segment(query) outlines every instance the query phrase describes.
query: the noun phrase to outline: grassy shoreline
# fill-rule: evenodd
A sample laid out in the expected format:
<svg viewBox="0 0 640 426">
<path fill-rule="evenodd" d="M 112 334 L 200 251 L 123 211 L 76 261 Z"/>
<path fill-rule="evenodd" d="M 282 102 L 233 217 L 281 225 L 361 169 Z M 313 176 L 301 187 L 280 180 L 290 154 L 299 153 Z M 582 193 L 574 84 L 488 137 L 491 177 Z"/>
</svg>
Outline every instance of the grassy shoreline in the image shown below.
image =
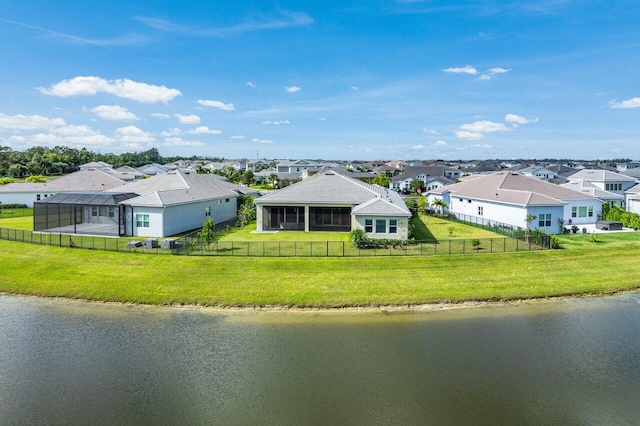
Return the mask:
<svg viewBox="0 0 640 426">
<path fill-rule="evenodd" d="M 429 304 L 502 301 L 585 295 L 601 295 L 640 289 L 635 259 L 640 248 L 638 234 L 601 236 L 596 244 L 580 236 L 562 238 L 565 249 L 561 250 L 477 255 L 386 258 L 238 258 L 172 257 L 51 247 L 0 241 L 0 289 L 1 293 L 153 305 L 186 305 L 224 307 L 282 307 L 327 309 L 351 307 L 407 307 Z"/>
</svg>

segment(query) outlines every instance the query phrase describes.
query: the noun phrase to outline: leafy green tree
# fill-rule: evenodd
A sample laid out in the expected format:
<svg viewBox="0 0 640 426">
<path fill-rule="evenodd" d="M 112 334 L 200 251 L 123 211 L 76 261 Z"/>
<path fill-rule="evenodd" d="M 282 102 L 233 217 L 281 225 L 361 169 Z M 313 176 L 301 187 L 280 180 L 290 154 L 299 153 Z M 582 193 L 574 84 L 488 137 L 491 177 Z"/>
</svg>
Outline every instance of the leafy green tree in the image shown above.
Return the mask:
<svg viewBox="0 0 640 426">
<path fill-rule="evenodd" d="M 443 214 L 445 209 L 448 208 L 448 204 L 441 199 L 437 198 L 435 198 L 433 202 L 433 205 L 435 209 L 439 214 Z"/>
<path fill-rule="evenodd" d="M 202 241 L 206 245 L 207 249 L 212 242 L 215 241 L 215 234 L 213 218 L 209 217 L 205 221 L 201 230 L 198 234 L 198 236 Z"/>
<path fill-rule="evenodd" d="M 387 175 L 385 173 L 381 173 L 379 174 L 378 174 L 373 178 L 372 183 L 380 186 L 386 188 L 388 188 L 391 182 L 391 178 Z"/>
<path fill-rule="evenodd" d="M 410 181 L 409 186 L 410 190 L 414 193 L 417 193 L 419 189 L 422 189 L 424 185 L 424 182 L 421 180 L 417 178 L 414 178 Z"/>
<path fill-rule="evenodd" d="M 250 196 L 244 196 L 241 204 L 238 211 L 238 218 L 243 228 L 245 226 L 255 219 L 256 211 L 255 203 L 254 202 L 254 198 Z"/>
<path fill-rule="evenodd" d="M 525 218 L 525 221 L 527 225 L 525 229 L 525 240 L 527 243 L 529 242 L 530 226 L 532 222 L 536 220 L 537 216 L 532 214 L 527 214 Z"/>
</svg>

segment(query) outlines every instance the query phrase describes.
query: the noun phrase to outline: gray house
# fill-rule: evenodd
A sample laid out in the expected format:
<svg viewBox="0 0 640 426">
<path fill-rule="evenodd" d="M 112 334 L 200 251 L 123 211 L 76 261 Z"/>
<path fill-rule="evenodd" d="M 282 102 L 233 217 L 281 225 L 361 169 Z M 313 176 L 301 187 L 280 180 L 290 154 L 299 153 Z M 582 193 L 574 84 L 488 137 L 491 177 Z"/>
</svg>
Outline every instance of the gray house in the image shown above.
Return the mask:
<svg viewBox="0 0 640 426">
<path fill-rule="evenodd" d="M 385 238 L 404 239 L 408 238 L 408 221 L 411 215 L 403 200 L 395 191 L 366 183 L 340 174 L 332 170 L 327 170 L 303 181 L 256 199 L 258 231 L 289 230 L 312 231 L 337 231 L 346 232 L 356 228 L 363 229 L 368 236 L 374 238 Z"/>
</svg>

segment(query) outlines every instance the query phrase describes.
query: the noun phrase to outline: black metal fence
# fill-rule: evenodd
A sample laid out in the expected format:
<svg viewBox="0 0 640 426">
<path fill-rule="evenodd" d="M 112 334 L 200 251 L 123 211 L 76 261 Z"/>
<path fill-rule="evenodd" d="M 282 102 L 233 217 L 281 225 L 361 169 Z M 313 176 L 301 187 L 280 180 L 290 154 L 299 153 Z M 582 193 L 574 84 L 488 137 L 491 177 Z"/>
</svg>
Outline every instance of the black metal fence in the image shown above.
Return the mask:
<svg viewBox="0 0 640 426">
<path fill-rule="evenodd" d="M 64 247 L 134 253 L 204 256 L 280 257 L 364 257 L 387 256 L 419 256 L 515 252 L 550 249 L 550 236 L 459 239 L 453 239 L 438 241 L 399 242 L 395 244 L 383 244 L 369 248 L 359 248 L 346 241 L 217 241 L 207 244 L 197 237 L 183 237 L 160 240 L 152 238 L 144 240 L 124 238 L 48 233 L 42 233 L 23 230 L 0 228 L 0 239 L 34 244 Z"/>
<path fill-rule="evenodd" d="M 0 218 L 7 218 L 22 217 L 33 216 L 33 208 L 0 208 Z"/>
</svg>

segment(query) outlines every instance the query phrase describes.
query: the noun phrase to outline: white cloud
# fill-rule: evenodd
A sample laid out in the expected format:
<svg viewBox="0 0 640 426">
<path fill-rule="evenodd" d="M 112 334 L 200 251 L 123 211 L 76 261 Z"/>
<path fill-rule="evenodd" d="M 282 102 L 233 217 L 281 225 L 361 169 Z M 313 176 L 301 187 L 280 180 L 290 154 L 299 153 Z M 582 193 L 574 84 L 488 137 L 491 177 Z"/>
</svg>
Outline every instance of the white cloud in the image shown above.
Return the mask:
<svg viewBox="0 0 640 426">
<path fill-rule="evenodd" d="M 352 86 L 349 88 L 353 91 L 358 91 L 359 89 L 359 87 L 357 86 Z"/>
<path fill-rule="evenodd" d="M 194 129 L 188 130 L 187 129 L 186 133 L 191 134 L 219 134 L 223 133 L 219 130 L 214 129 L 210 129 L 206 126 L 200 126 Z"/>
<path fill-rule="evenodd" d="M 183 124 L 197 124 L 201 121 L 200 117 L 194 114 L 189 115 L 175 114 L 174 116 Z"/>
<path fill-rule="evenodd" d="M 262 144 L 273 144 L 274 142 L 274 141 L 266 139 L 262 139 L 254 138 L 250 141 Z"/>
<path fill-rule="evenodd" d="M 68 125 L 66 126 L 60 127 L 51 131 L 56 135 L 65 137 L 74 136 L 91 136 L 97 134 L 95 131 L 88 126 L 84 125 Z"/>
<path fill-rule="evenodd" d="M 290 121 L 288 120 L 273 121 L 269 120 L 266 120 L 262 122 L 262 124 L 269 125 L 286 125 L 290 124 Z"/>
<path fill-rule="evenodd" d="M 28 130 L 51 129 L 66 125 L 65 119 L 59 118 L 52 119 L 39 115 L 30 115 L 32 116 L 19 115 L 11 116 L 0 113 L 0 130 Z"/>
<path fill-rule="evenodd" d="M 124 142 L 130 144 L 139 144 L 136 146 L 143 146 L 140 144 L 151 144 L 156 142 L 156 140 L 151 133 L 143 131 L 143 130 L 135 126 L 128 126 L 119 128 L 113 131 L 113 134 L 120 143 Z"/>
<path fill-rule="evenodd" d="M 245 136 L 241 135 L 234 135 L 229 138 L 232 140 L 241 140 L 245 139 Z"/>
<path fill-rule="evenodd" d="M 505 121 L 514 125 L 514 126 L 520 124 L 536 123 L 538 122 L 538 118 L 532 119 L 528 119 L 524 117 L 514 114 L 507 114 L 505 117 Z"/>
<path fill-rule="evenodd" d="M 481 139 L 485 136 L 483 134 L 475 132 L 464 131 L 460 130 L 456 131 L 454 129 L 454 133 L 458 139 L 472 140 L 476 140 Z"/>
<path fill-rule="evenodd" d="M 182 134 L 182 130 L 178 128 L 172 128 L 167 131 L 163 131 L 161 134 L 162 136 L 167 137 L 175 136 L 180 135 Z"/>
<path fill-rule="evenodd" d="M 159 119 L 169 119 L 171 116 L 169 114 L 157 113 L 153 113 L 152 116 Z"/>
<path fill-rule="evenodd" d="M 37 87 L 43 94 L 60 97 L 81 96 L 91 96 L 100 93 L 106 93 L 114 95 L 121 98 L 129 99 L 144 103 L 156 103 L 161 102 L 165 104 L 182 94 L 179 90 L 175 89 L 138 82 L 127 79 L 108 80 L 98 77 L 90 76 L 79 76 L 72 79 L 64 80 L 58 83 L 52 85 L 47 89 L 41 87 Z"/>
<path fill-rule="evenodd" d="M 467 65 L 463 67 L 459 67 L 449 68 L 443 69 L 443 72 L 459 74 L 467 74 L 476 75 L 478 72 L 475 68 L 469 65 Z"/>
<path fill-rule="evenodd" d="M 508 69 L 499 67 L 495 67 L 489 69 L 488 73 L 493 75 L 497 74 L 501 74 L 509 72 L 512 69 Z"/>
<path fill-rule="evenodd" d="M 139 120 L 139 118 L 134 114 L 128 111 L 128 109 L 117 105 L 101 105 L 88 110 L 91 112 L 106 120 L 117 121 L 128 121 Z"/>
<path fill-rule="evenodd" d="M 206 145 L 202 142 L 198 141 L 188 141 L 178 137 L 165 138 L 165 139 L 161 146 L 168 147 L 200 147 Z"/>
<path fill-rule="evenodd" d="M 477 133 L 491 133 L 501 131 L 508 131 L 509 129 L 505 125 L 501 123 L 497 123 L 486 120 L 477 121 L 476 122 L 459 126 L 459 130 Z"/>
<path fill-rule="evenodd" d="M 612 154 L 613 153 L 616 153 L 617 154 L 622 152 L 622 150 L 618 148 L 615 148 L 611 149 Z"/>
<path fill-rule="evenodd" d="M 367 153 L 377 153 L 378 151 L 373 149 L 373 148 L 368 147 L 363 150 Z"/>
<path fill-rule="evenodd" d="M 317 120 L 321 121 L 327 121 L 327 118 L 326 117 L 322 117 Z"/>
<path fill-rule="evenodd" d="M 486 81 L 490 80 L 492 76 L 488 74 L 484 74 L 479 77 L 476 79 L 482 81 Z"/>
<path fill-rule="evenodd" d="M 300 91 L 301 89 L 300 87 L 296 86 L 287 86 L 289 87 L 285 87 L 285 90 L 290 93 L 294 93 Z"/>
<path fill-rule="evenodd" d="M 618 102 L 614 100 L 609 102 L 609 104 L 610 108 L 617 109 L 622 109 L 639 108 L 640 106 L 640 97 L 635 97 L 630 99 L 619 102 Z"/>
<path fill-rule="evenodd" d="M 422 131 L 424 133 L 426 133 L 434 135 L 439 135 L 440 133 L 433 129 L 423 128 Z"/>
<path fill-rule="evenodd" d="M 234 104 L 230 103 L 226 104 L 220 101 L 212 100 L 198 100 L 197 103 L 203 106 L 212 107 L 220 109 L 226 111 L 231 111 L 235 110 Z"/>
<path fill-rule="evenodd" d="M 416 144 L 418 145 L 413 145 L 412 148 L 414 150 L 420 150 L 424 148 L 424 145 L 420 144 Z"/>
<path fill-rule="evenodd" d="M 447 146 L 447 145 L 446 141 L 442 140 L 439 140 L 434 143 L 435 146 Z"/>
<path fill-rule="evenodd" d="M 251 88 L 256 88 L 256 86 L 253 82 L 249 81 L 246 83 L 246 87 L 247 86 Z"/>
<path fill-rule="evenodd" d="M 486 144 L 472 144 L 474 145 L 470 145 L 470 148 L 490 149 L 492 148 L 492 145 Z"/>
</svg>

